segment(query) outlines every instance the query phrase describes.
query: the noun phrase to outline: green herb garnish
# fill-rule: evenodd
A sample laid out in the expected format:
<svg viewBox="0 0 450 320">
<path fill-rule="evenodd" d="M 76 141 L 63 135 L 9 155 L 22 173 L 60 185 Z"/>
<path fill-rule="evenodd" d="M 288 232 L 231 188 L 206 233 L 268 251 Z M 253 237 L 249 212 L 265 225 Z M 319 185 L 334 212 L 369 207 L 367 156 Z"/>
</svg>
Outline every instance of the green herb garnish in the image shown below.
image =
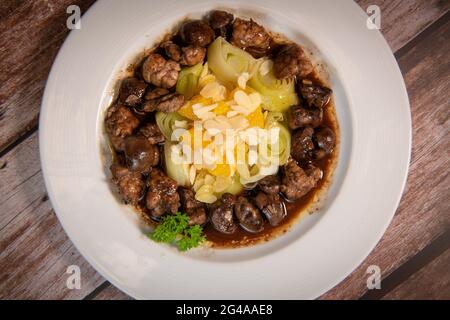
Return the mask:
<svg viewBox="0 0 450 320">
<path fill-rule="evenodd" d="M 186 251 L 192 248 L 199 246 L 205 239 L 201 225 L 188 226 L 189 219 L 187 215 L 179 212 L 175 215 L 169 215 L 162 217 L 160 222 L 153 232 L 148 235 L 153 241 L 171 244 L 177 246 L 180 251 Z"/>
</svg>

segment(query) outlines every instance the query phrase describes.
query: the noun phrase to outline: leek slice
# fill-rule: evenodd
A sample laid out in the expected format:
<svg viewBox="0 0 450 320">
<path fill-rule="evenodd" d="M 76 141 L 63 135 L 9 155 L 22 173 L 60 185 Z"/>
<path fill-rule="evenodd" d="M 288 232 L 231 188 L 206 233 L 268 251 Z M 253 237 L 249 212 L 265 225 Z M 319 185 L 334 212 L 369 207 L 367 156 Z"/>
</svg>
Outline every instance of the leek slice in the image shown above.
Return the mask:
<svg viewBox="0 0 450 320">
<path fill-rule="evenodd" d="M 299 103 L 299 99 L 295 90 L 295 84 L 293 80 L 280 80 L 276 78 L 273 72 L 273 64 L 270 64 L 270 68 L 263 74 L 261 72 L 261 64 L 269 62 L 266 60 L 259 60 L 259 62 L 255 68 L 256 69 L 253 75 L 249 80 L 248 85 L 260 93 L 262 97 L 262 105 L 263 109 L 270 111 L 284 112 L 291 106 Z"/>
<path fill-rule="evenodd" d="M 201 62 L 191 67 L 184 68 L 180 71 L 178 80 L 176 86 L 176 91 L 179 93 L 184 95 L 187 100 L 191 98 L 197 93 L 199 79 L 203 69 Z"/>
<path fill-rule="evenodd" d="M 164 157 L 166 172 L 168 176 L 174 180 L 181 186 L 186 186 L 186 187 L 190 186 L 189 172 L 190 166 L 189 164 L 183 164 L 175 163 L 171 155 L 171 148 L 174 144 L 170 141 L 166 141 L 164 147 Z"/>
<path fill-rule="evenodd" d="M 257 60 L 253 58 L 250 54 L 239 48 L 232 45 L 220 36 L 207 48 L 207 58 L 209 67 L 218 80 L 222 82 L 226 86 L 232 89 L 236 86 L 238 77 L 245 71 L 251 75 Z"/>
<path fill-rule="evenodd" d="M 278 147 L 278 151 L 276 155 L 275 154 L 273 150 L 272 150 L 269 145 L 269 150 L 271 151 L 273 156 L 278 156 L 279 165 L 282 166 L 286 164 L 288 160 L 290 154 L 291 146 L 291 135 L 289 131 L 285 126 L 278 122 L 276 125 L 279 129 L 279 138 L 278 143 L 279 143 Z"/>
<path fill-rule="evenodd" d="M 173 130 L 173 126 L 175 123 L 175 121 L 187 120 L 183 116 L 176 112 L 170 113 L 166 113 L 158 111 L 155 115 L 155 119 L 158 126 L 160 130 L 163 134 L 167 141 L 170 141 Z"/>
<path fill-rule="evenodd" d="M 280 166 L 285 165 L 289 157 L 291 149 L 291 133 L 287 128 L 282 122 L 284 118 L 282 113 L 278 112 L 269 112 L 266 117 L 265 128 L 270 129 L 275 127 L 279 128 L 278 150 L 275 154 L 275 150 L 272 149 L 270 145 L 268 145 L 269 153 L 270 151 L 271 156 L 275 156 L 278 157 L 279 164 Z"/>
</svg>

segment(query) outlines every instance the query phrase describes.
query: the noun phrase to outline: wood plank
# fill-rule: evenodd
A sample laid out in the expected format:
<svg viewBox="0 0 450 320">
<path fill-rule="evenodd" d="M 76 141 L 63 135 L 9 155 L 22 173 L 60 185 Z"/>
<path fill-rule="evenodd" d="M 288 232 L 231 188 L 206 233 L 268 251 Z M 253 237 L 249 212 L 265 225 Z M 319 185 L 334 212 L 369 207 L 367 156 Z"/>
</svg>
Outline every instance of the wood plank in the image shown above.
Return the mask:
<svg viewBox="0 0 450 320">
<path fill-rule="evenodd" d="M 121 291 L 108 282 L 106 282 L 104 288 L 95 295 L 92 299 L 95 300 L 128 300 L 132 299 L 132 298 Z"/>
<path fill-rule="evenodd" d="M 365 12 L 370 5 L 375 5 L 379 6 L 381 14 L 381 31 L 394 52 L 402 47 L 423 30 L 450 9 L 450 1 L 432 0 L 425 1 L 421 0 L 355 0 Z"/>
<path fill-rule="evenodd" d="M 413 257 L 403 264 L 382 281 L 380 290 L 369 290 L 360 298 L 366 300 L 377 300 L 382 299 L 388 295 L 392 291 L 396 290 L 399 286 L 425 267 L 434 260 L 438 258 L 450 248 L 450 229 L 439 237 Z M 437 274 L 434 278 L 436 282 L 440 281 L 439 277 Z M 413 295 L 416 293 L 410 293 Z"/>
<path fill-rule="evenodd" d="M 404 299 L 427 300 L 450 300 L 450 274 L 449 270 L 450 262 L 450 248 L 441 255 L 433 260 L 427 265 L 414 274 L 404 282 L 395 288 L 385 296 L 382 299 Z"/>
<path fill-rule="evenodd" d="M 38 1 L 27 0 L 29 1 L 10 1 L 2 2 L 0 9 L 0 124 L 0 152 L 37 125 L 41 100 L 46 80 L 55 56 L 69 31 L 66 26 L 66 20 L 68 16 L 66 9 L 69 4 L 79 5 L 83 13 L 95 0 L 84 0 Z"/>
<path fill-rule="evenodd" d="M 448 103 L 450 64 L 450 43 L 447 38 L 450 33 L 450 20 L 444 17 L 437 26 L 417 42 L 398 60 L 408 89 L 412 112 L 413 128 L 413 141 L 412 160 L 406 190 L 394 219 L 380 242 L 362 265 L 336 287 L 321 297 L 325 299 L 351 299 L 358 298 L 366 292 L 367 266 L 374 264 L 381 268 L 383 278 L 387 277 L 391 272 L 415 255 L 440 235 L 450 228 L 450 201 L 450 179 L 448 171 L 450 163 L 448 152 L 450 148 L 449 131 L 450 111 Z"/>
<path fill-rule="evenodd" d="M 0 291 L 0 298 L 19 299 L 39 299 L 43 298 L 52 299 L 78 299 L 84 297 L 105 280 L 87 263 L 75 249 L 63 230 L 47 198 L 39 163 L 38 152 L 37 133 L 34 134 L 0 160 L 6 165 L 0 171 L 0 190 L 1 194 L 0 199 L 1 224 L 0 229 Z M 81 270 L 81 290 L 69 290 L 66 286 L 67 277 L 66 270 L 69 265 L 78 265 Z M 9 184 L 13 189 L 8 192 Z"/>
</svg>

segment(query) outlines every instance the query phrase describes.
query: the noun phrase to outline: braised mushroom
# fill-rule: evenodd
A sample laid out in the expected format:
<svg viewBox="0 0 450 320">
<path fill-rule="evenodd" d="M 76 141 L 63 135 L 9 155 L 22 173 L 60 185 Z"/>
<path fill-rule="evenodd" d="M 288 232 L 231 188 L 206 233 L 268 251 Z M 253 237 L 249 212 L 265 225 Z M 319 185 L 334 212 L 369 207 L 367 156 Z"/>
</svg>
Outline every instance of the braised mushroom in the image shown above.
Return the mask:
<svg viewBox="0 0 450 320">
<path fill-rule="evenodd" d="M 230 194 L 224 194 L 221 198 L 211 205 L 210 212 L 210 216 L 211 222 L 214 228 L 218 231 L 225 234 L 232 234 L 237 230 L 238 226 L 235 220 L 233 212 L 233 208 L 236 201 L 235 197 Z"/>
<path fill-rule="evenodd" d="M 256 233 L 261 232 L 264 228 L 264 221 L 259 211 L 260 210 L 248 200 L 247 197 L 239 196 L 234 206 L 235 214 L 239 221 L 241 227 L 248 231 L 252 233 Z"/>
</svg>

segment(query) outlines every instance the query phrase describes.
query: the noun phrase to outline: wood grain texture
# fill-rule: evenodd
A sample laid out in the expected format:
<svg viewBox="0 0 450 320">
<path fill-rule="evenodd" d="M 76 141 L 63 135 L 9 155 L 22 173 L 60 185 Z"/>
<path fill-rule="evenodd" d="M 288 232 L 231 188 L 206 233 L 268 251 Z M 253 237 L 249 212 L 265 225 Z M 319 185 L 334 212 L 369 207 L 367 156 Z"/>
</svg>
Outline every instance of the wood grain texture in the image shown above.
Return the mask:
<svg viewBox="0 0 450 320">
<path fill-rule="evenodd" d="M 0 151 L 27 133 L 27 137 L 0 157 L 0 292 L 0 298 L 75 299 L 89 297 L 93 299 L 124 299 L 129 298 L 103 279 L 77 252 L 63 231 L 46 196 L 39 164 L 39 156 L 36 133 L 30 134 L 29 128 L 36 128 L 41 97 L 50 66 L 67 32 L 65 25 L 65 9 L 67 5 L 81 3 L 83 11 L 94 1 L 71 0 L 53 1 L 6 0 L 0 3 Z M 322 297 L 330 299 L 342 298 L 353 299 L 360 297 L 366 290 L 366 267 L 371 264 L 379 264 L 385 277 L 417 253 L 450 227 L 449 212 L 448 141 L 448 118 L 449 64 L 448 23 L 441 24 L 405 50 L 399 60 L 410 95 L 414 127 L 413 156 L 407 188 L 399 209 L 385 236 L 365 262 L 341 284 Z M 378 4 L 382 11 L 382 31 L 393 49 L 400 48 L 428 25 L 440 17 L 449 8 L 449 1 L 438 1 L 362 0 L 357 2 L 364 8 L 369 4 Z M 73 264 L 80 266 L 82 274 L 82 290 L 68 290 L 66 286 L 66 267 Z M 437 266 L 430 266 L 429 272 L 442 270 L 440 261 Z M 407 298 L 405 291 L 396 295 Z"/>
<path fill-rule="evenodd" d="M 37 133 L 35 133 L 0 160 L 5 165 L 0 171 L 0 210 L 1 214 L 0 227 L 0 299 L 6 298 L 11 299 L 76 299 L 83 298 L 105 280 L 82 258 L 64 232 L 55 214 L 47 197 L 40 168 L 38 154 Z M 81 290 L 69 290 L 66 286 L 67 277 L 66 270 L 69 265 L 78 265 L 81 270 Z"/>
<path fill-rule="evenodd" d="M 446 0 L 367 0 L 355 0 L 365 12 L 370 5 L 376 5 L 380 8 L 381 16 L 381 31 L 394 52 L 398 50 L 428 26 L 450 9 L 450 1 Z"/>
<path fill-rule="evenodd" d="M 414 274 L 418 272 L 440 256 L 450 249 L 450 229 L 441 235 L 413 257 L 399 267 L 387 277 L 383 278 L 380 289 L 376 290 L 369 290 L 360 298 L 366 300 L 377 300 L 385 298 L 393 291 L 397 290 L 405 282 L 409 281 Z M 428 274 L 429 278 L 434 278 L 436 282 L 440 282 L 441 274 L 432 275 L 434 274 Z M 404 296 L 408 295 L 405 291 Z"/>
<path fill-rule="evenodd" d="M 434 300 L 438 299 L 445 300 L 450 300 L 450 274 L 449 270 L 450 266 L 450 249 L 449 249 L 432 261 L 386 295 L 382 299 L 406 299 L 429 300 Z"/>
<path fill-rule="evenodd" d="M 366 291 L 367 267 L 372 264 L 380 266 L 384 278 L 440 235 L 450 228 L 450 189 L 449 164 L 448 150 L 450 150 L 449 129 L 450 113 L 448 95 L 450 88 L 450 50 L 450 43 L 447 38 L 450 33 L 450 19 L 443 18 L 438 27 L 432 30 L 413 45 L 398 61 L 404 76 L 410 99 L 413 125 L 413 142 L 412 159 L 406 189 L 398 210 L 390 226 L 379 243 L 362 265 L 336 287 L 324 295 L 323 299 L 351 299 L 359 297 Z"/>
<path fill-rule="evenodd" d="M 128 300 L 133 299 L 118 289 L 108 282 L 107 282 L 104 288 L 97 294 L 91 299 L 96 300 Z"/>
<path fill-rule="evenodd" d="M 66 26 L 66 20 L 68 16 L 66 9 L 69 4 L 79 5 L 83 13 L 95 1 L 91 0 L 69 0 L 49 1 L 39 0 L 37 1 L 2 1 L 0 7 L 0 152 L 30 130 L 37 126 L 41 100 L 47 77 L 54 59 L 65 38 L 69 31 Z"/>
</svg>

